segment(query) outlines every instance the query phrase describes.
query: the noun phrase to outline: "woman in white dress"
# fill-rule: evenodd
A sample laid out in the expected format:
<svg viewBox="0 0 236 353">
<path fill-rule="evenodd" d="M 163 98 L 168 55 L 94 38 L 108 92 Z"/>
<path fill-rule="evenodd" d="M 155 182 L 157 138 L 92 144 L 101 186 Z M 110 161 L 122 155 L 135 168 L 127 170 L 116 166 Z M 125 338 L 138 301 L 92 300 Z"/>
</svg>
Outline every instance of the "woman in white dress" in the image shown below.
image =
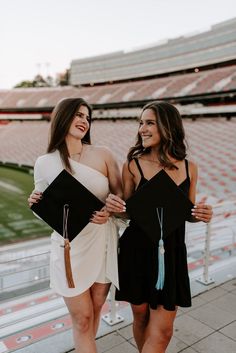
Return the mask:
<svg viewBox="0 0 236 353">
<path fill-rule="evenodd" d="M 74 283 L 74 288 L 69 288 L 67 284 L 63 251 L 64 238 L 54 230 L 51 237 L 50 286 L 63 297 L 72 319 L 75 348 L 77 353 L 96 353 L 95 337 L 98 327 L 101 309 L 106 299 L 111 282 L 118 288 L 117 251 L 117 227 L 105 208 L 95 212 L 89 224 L 72 240 L 70 253 L 71 265 Z M 90 145 L 90 131 L 92 110 L 89 104 L 81 98 L 66 98 L 58 103 L 52 112 L 51 134 L 47 154 L 39 157 L 35 163 L 34 172 L 35 188 L 28 200 L 29 206 L 43 198 L 42 193 L 64 168 L 68 171 L 98 198 L 104 202 L 110 192 L 122 195 L 121 177 L 118 166 L 111 153 L 107 148 Z"/>
</svg>

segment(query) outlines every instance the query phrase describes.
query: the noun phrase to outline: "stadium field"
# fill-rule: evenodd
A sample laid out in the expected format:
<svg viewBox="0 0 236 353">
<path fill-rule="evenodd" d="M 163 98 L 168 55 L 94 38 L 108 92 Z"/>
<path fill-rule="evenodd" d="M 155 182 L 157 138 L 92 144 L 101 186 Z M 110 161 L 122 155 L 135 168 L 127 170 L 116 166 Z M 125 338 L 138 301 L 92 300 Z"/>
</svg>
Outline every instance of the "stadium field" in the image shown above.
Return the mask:
<svg viewBox="0 0 236 353">
<path fill-rule="evenodd" d="M 43 222 L 35 217 L 28 207 L 27 200 L 28 196 L 33 188 L 33 176 L 21 171 L 0 166 L 0 170 L 0 241 L 0 245 L 25 239 L 35 238 L 48 235 L 51 233 L 50 228 Z"/>
</svg>

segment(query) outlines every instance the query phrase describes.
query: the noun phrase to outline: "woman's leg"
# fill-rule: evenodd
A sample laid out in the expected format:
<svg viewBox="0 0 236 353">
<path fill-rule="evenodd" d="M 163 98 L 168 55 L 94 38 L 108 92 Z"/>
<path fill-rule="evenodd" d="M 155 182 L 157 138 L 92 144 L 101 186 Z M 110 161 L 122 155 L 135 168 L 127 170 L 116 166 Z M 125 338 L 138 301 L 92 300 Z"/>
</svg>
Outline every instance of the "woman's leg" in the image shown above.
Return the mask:
<svg viewBox="0 0 236 353">
<path fill-rule="evenodd" d="M 139 352 L 141 352 L 145 341 L 146 329 L 148 324 L 149 316 L 149 305 L 146 303 L 144 303 L 140 305 L 135 305 L 131 304 L 131 306 L 133 314 L 133 332 L 134 338 L 138 348 Z"/>
<path fill-rule="evenodd" d="M 165 353 L 167 347 L 169 343 L 173 333 L 173 325 L 175 317 L 176 317 L 177 309 L 174 311 L 168 311 L 163 308 L 163 306 L 160 306 L 155 310 L 150 309 L 150 315 L 148 324 L 146 332 L 146 340 L 143 346 L 142 353 Z"/>
<path fill-rule="evenodd" d="M 93 301 L 92 301 L 90 289 L 77 296 L 73 297 L 64 297 L 65 304 L 66 304 L 69 311 L 72 319 L 73 333 L 76 353 L 97 353 L 95 342 L 94 327 L 94 318 Z"/>
<path fill-rule="evenodd" d="M 94 335 L 96 336 L 99 324 L 101 310 L 106 300 L 110 287 L 111 284 L 109 283 L 104 284 L 100 283 L 94 283 L 91 288 L 91 296 L 93 304 L 94 324 Z"/>
</svg>

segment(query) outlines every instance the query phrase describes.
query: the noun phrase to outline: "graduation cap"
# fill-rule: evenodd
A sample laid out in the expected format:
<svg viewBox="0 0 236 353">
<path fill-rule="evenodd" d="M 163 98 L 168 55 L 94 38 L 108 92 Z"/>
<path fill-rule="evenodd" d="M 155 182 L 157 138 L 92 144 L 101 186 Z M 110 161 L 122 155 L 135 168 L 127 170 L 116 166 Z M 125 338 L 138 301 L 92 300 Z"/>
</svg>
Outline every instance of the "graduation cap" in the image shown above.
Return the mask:
<svg viewBox="0 0 236 353">
<path fill-rule="evenodd" d="M 160 283 L 155 287 L 158 289 L 162 289 L 164 282 L 164 274 L 164 244 L 163 240 L 177 229 L 183 223 L 190 218 L 193 205 L 189 199 L 163 169 L 135 192 L 126 202 L 126 208 L 129 215 L 150 238 L 159 248 L 158 265 L 159 263 L 159 275 L 158 279 Z"/>
<path fill-rule="evenodd" d="M 65 260 L 68 284 L 70 288 L 74 288 L 74 285 L 71 270 L 69 253 L 70 247 L 70 243 L 90 221 L 90 219 L 94 211 L 100 210 L 105 204 L 100 200 L 82 184 L 64 169 L 52 182 L 43 193 L 43 198 L 38 203 L 34 203 L 30 208 L 52 228 L 65 238 L 64 248 L 65 246 Z"/>
<path fill-rule="evenodd" d="M 43 198 L 38 203 L 34 203 L 30 208 L 47 223 L 53 229 L 63 236 L 63 212 L 68 212 L 67 226 L 68 238 L 71 242 L 89 222 L 93 212 L 101 209 L 105 204 L 100 200 L 82 184 L 64 169 L 52 182 L 43 193 Z"/>
</svg>

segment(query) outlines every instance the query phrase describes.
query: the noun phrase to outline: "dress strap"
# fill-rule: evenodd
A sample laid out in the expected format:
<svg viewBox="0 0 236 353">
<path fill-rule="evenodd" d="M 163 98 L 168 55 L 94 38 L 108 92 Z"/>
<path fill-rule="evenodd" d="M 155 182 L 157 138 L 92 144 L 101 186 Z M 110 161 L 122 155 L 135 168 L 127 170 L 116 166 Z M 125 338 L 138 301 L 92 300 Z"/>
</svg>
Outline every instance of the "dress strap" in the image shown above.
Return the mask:
<svg viewBox="0 0 236 353">
<path fill-rule="evenodd" d="M 185 159 L 185 163 L 186 171 L 187 178 L 189 178 L 189 163 L 187 159 Z"/>
<path fill-rule="evenodd" d="M 134 158 L 134 160 L 140 173 L 141 177 L 145 178 L 144 177 L 144 175 L 138 160 L 137 158 Z"/>
</svg>

